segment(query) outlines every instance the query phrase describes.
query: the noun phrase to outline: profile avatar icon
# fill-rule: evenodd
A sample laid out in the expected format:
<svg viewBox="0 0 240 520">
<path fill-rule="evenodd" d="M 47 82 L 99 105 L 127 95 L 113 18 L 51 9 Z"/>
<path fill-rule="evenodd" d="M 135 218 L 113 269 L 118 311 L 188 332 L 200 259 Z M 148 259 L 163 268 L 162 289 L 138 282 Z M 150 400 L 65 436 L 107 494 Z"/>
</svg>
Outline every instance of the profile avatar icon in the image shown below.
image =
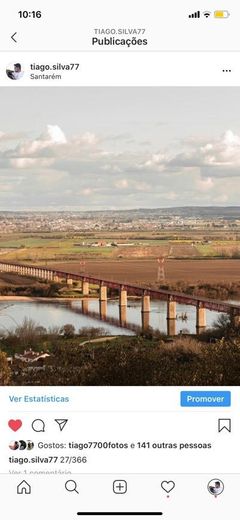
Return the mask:
<svg viewBox="0 0 240 520">
<path fill-rule="evenodd" d="M 26 440 L 28 441 L 23 440 L 15 441 L 16 440 L 9 442 L 9 448 L 12 450 L 32 450 L 34 447 L 34 442 L 31 440 Z"/>
<path fill-rule="evenodd" d="M 9 444 L 9 448 L 12 450 L 16 450 L 19 448 L 19 444 L 18 441 L 11 441 Z"/>
<path fill-rule="evenodd" d="M 221 480 L 217 480 L 213 479 L 208 484 L 208 489 L 209 493 L 216 497 L 222 493 L 224 489 L 224 485 L 222 481 Z"/>
<path fill-rule="evenodd" d="M 34 444 L 33 441 L 29 440 L 26 441 L 26 446 L 27 450 L 32 450 L 34 448 Z"/>
<path fill-rule="evenodd" d="M 18 80 L 22 78 L 24 74 L 24 70 L 23 72 L 21 63 L 14 63 L 16 64 L 11 64 L 7 67 L 6 72 L 7 76 L 12 80 Z"/>
<path fill-rule="evenodd" d="M 20 440 L 19 443 L 19 450 L 25 450 L 27 446 L 27 444 L 24 440 Z"/>
</svg>

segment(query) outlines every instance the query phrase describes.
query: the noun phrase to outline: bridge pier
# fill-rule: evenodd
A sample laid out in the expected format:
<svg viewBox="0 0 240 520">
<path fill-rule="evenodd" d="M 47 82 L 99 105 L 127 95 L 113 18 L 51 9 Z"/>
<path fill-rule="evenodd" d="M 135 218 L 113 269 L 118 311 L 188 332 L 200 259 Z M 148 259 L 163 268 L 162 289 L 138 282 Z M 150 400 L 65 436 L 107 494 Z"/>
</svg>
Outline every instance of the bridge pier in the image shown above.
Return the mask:
<svg viewBox="0 0 240 520">
<path fill-rule="evenodd" d="M 176 301 L 172 300 L 171 297 L 170 297 L 167 302 L 167 334 L 170 336 L 175 336 L 176 334 L 176 320 L 177 316 L 176 309 Z"/>
<path fill-rule="evenodd" d="M 82 302 L 82 312 L 83 314 L 87 314 L 89 309 L 89 304 L 88 306 L 89 302 L 88 299 L 83 299 Z"/>
<path fill-rule="evenodd" d="M 206 327 L 206 309 L 200 305 L 199 304 L 196 308 L 196 325 L 197 333 L 199 333 L 205 329 Z"/>
<path fill-rule="evenodd" d="M 145 294 L 143 294 L 142 299 L 142 313 L 150 313 L 150 296 Z"/>
<path fill-rule="evenodd" d="M 127 306 L 127 292 L 126 290 L 121 288 L 119 294 L 119 306 L 122 307 Z"/>
<path fill-rule="evenodd" d="M 176 328 L 177 322 L 177 320 L 175 319 L 168 319 L 167 322 L 167 335 L 170 336 L 176 336 L 177 332 L 177 326 Z"/>
<path fill-rule="evenodd" d="M 149 329 L 150 323 L 150 312 L 143 312 L 143 310 L 141 314 L 142 322 L 142 330 L 145 330 Z"/>
<path fill-rule="evenodd" d="M 107 314 L 107 301 L 105 300 L 99 300 L 99 309 L 100 319 L 103 320 L 106 318 Z"/>
<path fill-rule="evenodd" d="M 73 280 L 71 278 L 67 278 L 66 283 L 67 281 L 67 286 L 73 286 Z"/>
<path fill-rule="evenodd" d="M 169 299 L 167 303 L 167 319 L 170 320 L 176 320 L 177 315 L 176 314 L 176 302 L 170 299 Z"/>
<path fill-rule="evenodd" d="M 82 284 L 82 290 L 83 296 L 88 296 L 89 294 L 89 282 L 85 281 L 83 281 Z"/>
<path fill-rule="evenodd" d="M 142 307 L 141 311 L 142 323 L 142 329 L 145 330 L 149 328 L 150 322 L 150 296 L 146 294 L 143 294 L 142 299 Z"/>
<path fill-rule="evenodd" d="M 127 306 L 125 305 L 119 305 L 119 318 L 120 326 L 123 327 L 126 325 L 127 319 Z"/>
<path fill-rule="evenodd" d="M 100 285 L 100 302 L 104 302 L 107 301 L 107 287 L 103 285 Z"/>
</svg>

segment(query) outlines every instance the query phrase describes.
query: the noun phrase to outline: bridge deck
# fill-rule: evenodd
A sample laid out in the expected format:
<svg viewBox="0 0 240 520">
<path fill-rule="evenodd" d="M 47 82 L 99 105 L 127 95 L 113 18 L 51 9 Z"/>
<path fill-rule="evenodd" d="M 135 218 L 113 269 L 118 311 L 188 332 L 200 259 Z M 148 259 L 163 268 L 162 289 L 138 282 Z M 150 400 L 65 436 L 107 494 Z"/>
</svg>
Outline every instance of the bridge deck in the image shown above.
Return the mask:
<svg viewBox="0 0 240 520">
<path fill-rule="evenodd" d="M 153 299 L 159 299 L 165 301 L 171 300 L 181 304 L 189 305 L 204 308 L 218 312 L 230 313 L 234 315 L 240 315 L 240 305 L 233 304 L 219 300 L 215 300 L 203 297 L 195 296 L 169 290 L 159 289 L 153 289 L 146 287 L 137 286 L 119 281 L 114 281 L 106 279 L 101 279 L 84 274 L 79 274 L 66 271 L 61 271 L 56 269 L 28 264 L 4 262 L 0 262 L 0 266 L 6 265 L 14 267 L 23 267 L 29 269 L 36 269 L 43 270 L 47 273 L 55 275 L 61 278 L 69 278 L 76 281 L 86 281 L 93 285 L 102 285 L 111 288 L 120 290 L 121 289 L 125 289 L 130 294 L 138 296 L 141 296 L 145 294 L 149 295 Z"/>
</svg>

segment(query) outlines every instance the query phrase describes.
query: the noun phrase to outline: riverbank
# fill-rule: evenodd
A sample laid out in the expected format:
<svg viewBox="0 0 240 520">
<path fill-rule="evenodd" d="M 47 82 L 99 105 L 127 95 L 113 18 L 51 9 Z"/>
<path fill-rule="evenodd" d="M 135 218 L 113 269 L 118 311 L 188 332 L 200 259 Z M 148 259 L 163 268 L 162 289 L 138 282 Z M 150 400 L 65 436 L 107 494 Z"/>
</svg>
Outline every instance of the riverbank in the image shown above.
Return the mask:
<svg viewBox="0 0 240 520">
<path fill-rule="evenodd" d="M 2 301 L 29 302 L 49 302 L 49 303 L 53 302 L 58 302 L 63 301 L 61 302 L 77 301 L 81 301 L 87 297 L 75 297 L 77 298 L 69 297 L 49 297 L 19 296 L 12 296 L 8 295 L 10 296 L 0 296 L 0 302 Z M 92 300 L 97 300 L 96 296 L 95 298 L 91 297 Z"/>
</svg>

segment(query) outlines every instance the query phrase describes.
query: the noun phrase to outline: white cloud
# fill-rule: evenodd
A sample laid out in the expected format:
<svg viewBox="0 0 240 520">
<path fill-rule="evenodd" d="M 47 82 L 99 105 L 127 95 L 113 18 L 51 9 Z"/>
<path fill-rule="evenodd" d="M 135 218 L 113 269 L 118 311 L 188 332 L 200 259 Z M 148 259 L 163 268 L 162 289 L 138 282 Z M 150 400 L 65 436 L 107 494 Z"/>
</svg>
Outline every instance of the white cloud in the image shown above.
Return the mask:
<svg viewBox="0 0 240 520">
<path fill-rule="evenodd" d="M 46 143 L 51 144 L 65 144 L 67 141 L 65 136 L 63 132 L 59 126 L 55 125 L 48 125 L 46 131 L 41 135 L 39 140 L 45 141 Z"/>
<path fill-rule="evenodd" d="M 93 192 L 94 191 L 89 188 L 84 188 L 81 192 L 82 195 L 86 196 L 90 196 Z"/>
<path fill-rule="evenodd" d="M 129 184 L 128 180 L 126 179 L 120 179 L 116 181 L 114 185 L 115 185 L 116 188 L 123 189 L 128 188 Z"/>
<path fill-rule="evenodd" d="M 209 177 L 205 178 L 207 179 L 202 179 L 202 178 L 197 181 L 197 186 L 199 190 L 203 191 L 207 191 L 211 190 L 214 186 L 214 184 L 213 180 Z"/>
<path fill-rule="evenodd" d="M 151 185 L 143 181 L 141 182 L 142 181 L 138 181 L 134 183 L 134 187 L 137 191 L 144 192 L 148 192 L 152 190 L 152 189 Z"/>
<path fill-rule="evenodd" d="M 54 163 L 53 159 L 35 158 L 24 157 L 20 157 L 18 158 L 9 160 L 9 166 L 12 168 L 19 169 L 38 168 L 40 167 L 45 168 L 49 168 Z"/>
<path fill-rule="evenodd" d="M 97 138 L 95 134 L 90 132 L 85 132 L 87 133 L 84 133 L 81 139 L 82 142 L 90 145 L 94 145 L 98 142 Z"/>
<path fill-rule="evenodd" d="M 176 192 L 172 191 L 169 192 L 165 193 L 164 194 L 164 198 L 170 201 L 175 201 L 178 197 L 179 196 Z"/>
<path fill-rule="evenodd" d="M 160 206 L 166 202 L 184 204 L 221 203 L 225 200 L 229 203 L 236 202 L 238 190 L 237 185 L 240 174 L 240 137 L 228 129 L 222 136 L 207 140 L 192 137 L 183 141 L 175 142 L 161 148 L 161 143 L 154 146 L 149 144 L 146 148 L 138 147 L 139 142 L 125 148 L 125 140 L 105 140 L 94 133 L 88 131 L 78 135 L 66 137 L 63 129 L 56 125 L 49 125 L 38 137 L 26 138 L 19 137 L 17 146 L 15 143 L 0 151 L 0 170 L 9 176 L 9 181 L 4 182 L 7 186 L 11 184 L 13 193 L 15 185 L 15 197 L 25 201 L 34 204 L 35 198 L 45 207 L 53 201 L 56 206 L 74 206 L 81 205 L 81 196 L 86 198 L 90 207 L 108 207 L 126 204 L 126 207 L 147 207 Z M 21 191 L 17 181 L 11 182 L 12 178 L 21 180 Z M 119 195 L 120 190 L 124 190 L 124 200 Z"/>
</svg>

